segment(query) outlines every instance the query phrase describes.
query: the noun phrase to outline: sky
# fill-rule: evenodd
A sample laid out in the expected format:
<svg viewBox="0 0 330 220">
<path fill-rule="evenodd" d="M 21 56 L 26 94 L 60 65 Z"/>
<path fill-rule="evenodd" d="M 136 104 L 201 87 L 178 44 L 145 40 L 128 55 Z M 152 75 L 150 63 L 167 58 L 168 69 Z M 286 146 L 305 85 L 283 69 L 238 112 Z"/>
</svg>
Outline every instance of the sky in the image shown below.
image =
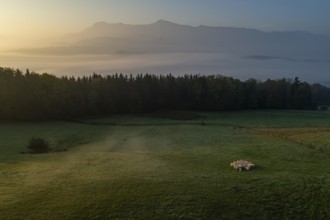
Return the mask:
<svg viewBox="0 0 330 220">
<path fill-rule="evenodd" d="M 191 25 L 195 26 L 200 25 L 241 27 L 254 28 L 267 31 L 277 30 L 281 31 L 286 30 L 304 30 L 320 34 L 325 34 L 330 36 L 330 1 L 326 0 L 226 0 L 58 0 L 54 1 L 44 0 L 0 0 L 0 39 L 8 38 L 13 39 L 40 39 L 63 34 L 80 31 L 99 21 L 105 21 L 111 23 L 146 24 L 152 23 L 160 19 L 164 19 L 177 23 Z"/>
<path fill-rule="evenodd" d="M 252 60 L 242 60 L 239 56 L 235 58 L 219 58 L 214 66 L 214 57 L 198 54 L 171 54 L 166 57 L 162 54 L 143 57 L 139 55 L 126 57 L 98 57 L 94 59 L 83 57 L 51 57 L 10 54 L 15 49 L 53 46 L 55 42 L 60 42 L 66 34 L 81 32 L 97 22 L 104 21 L 110 23 L 141 24 L 151 24 L 160 19 L 167 20 L 175 23 L 196 26 L 202 25 L 213 26 L 238 27 L 252 28 L 264 31 L 292 31 L 301 30 L 323 35 L 330 37 L 330 0 L 324 0 L 55 0 L 0 0 L 0 66 L 7 66 L 23 69 L 27 68 L 40 72 L 48 72 L 57 74 L 88 74 L 94 71 L 105 74 L 119 72 L 130 73 L 134 71 L 138 73 L 146 72 L 161 73 L 159 72 L 198 73 L 226 74 L 245 79 L 251 77 L 259 79 L 299 76 L 299 74 L 307 80 L 314 81 L 324 81 L 328 80 L 330 61 L 321 63 L 315 62 L 306 63 L 270 60 L 264 62 Z M 80 59 L 87 59 L 83 64 Z M 329 60 L 328 56 L 322 59 Z M 320 75 L 315 76 L 315 72 Z"/>
</svg>

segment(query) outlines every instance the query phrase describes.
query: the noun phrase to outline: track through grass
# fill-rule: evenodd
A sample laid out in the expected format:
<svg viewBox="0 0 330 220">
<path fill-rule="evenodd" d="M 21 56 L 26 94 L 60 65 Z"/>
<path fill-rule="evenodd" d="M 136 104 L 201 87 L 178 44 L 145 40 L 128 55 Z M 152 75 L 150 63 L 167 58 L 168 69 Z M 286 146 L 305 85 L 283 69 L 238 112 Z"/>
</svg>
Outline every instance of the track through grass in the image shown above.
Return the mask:
<svg viewBox="0 0 330 220">
<path fill-rule="evenodd" d="M 127 116 L 119 116 L 89 120 L 94 123 L 114 121 L 122 126 L 100 125 L 60 122 L 12 124 L 0 124 L 0 219 L 328 219 L 330 215 L 330 189 L 330 170 L 329 166 L 330 158 L 325 154 L 301 144 L 314 144 L 327 151 L 329 146 L 327 138 L 330 131 L 330 123 L 320 119 L 329 117 L 327 113 L 311 112 L 256 111 L 258 112 L 204 113 L 207 118 L 201 118 L 173 125 L 156 125 L 165 122 L 174 122 L 169 119 L 163 119 Z M 67 152 L 38 155 L 20 154 L 24 150 L 28 139 L 37 135 L 50 140 L 52 146 L 69 148 Z M 231 161 L 244 158 L 252 161 L 258 166 L 250 172 L 235 172 L 229 165 Z M 124 126 L 134 123 L 140 126 Z"/>
</svg>

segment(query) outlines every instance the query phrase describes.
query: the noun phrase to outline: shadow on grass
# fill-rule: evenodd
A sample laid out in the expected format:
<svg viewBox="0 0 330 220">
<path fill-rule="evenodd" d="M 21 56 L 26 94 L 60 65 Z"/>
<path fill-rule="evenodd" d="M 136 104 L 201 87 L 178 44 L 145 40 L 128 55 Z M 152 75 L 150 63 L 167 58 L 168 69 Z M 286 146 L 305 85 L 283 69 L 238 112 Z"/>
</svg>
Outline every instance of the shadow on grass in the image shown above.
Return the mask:
<svg viewBox="0 0 330 220">
<path fill-rule="evenodd" d="M 251 173 L 265 171 L 266 169 L 264 166 L 256 165 L 254 167 L 249 170 L 242 169 L 242 171 L 237 170 L 233 169 L 231 169 L 235 172 L 239 172 L 238 173 L 242 172 L 243 173 L 247 172 Z"/>
<path fill-rule="evenodd" d="M 256 165 L 253 167 L 254 168 L 249 171 L 254 172 L 255 172 L 267 170 L 266 169 L 264 166 L 258 165 Z"/>
</svg>

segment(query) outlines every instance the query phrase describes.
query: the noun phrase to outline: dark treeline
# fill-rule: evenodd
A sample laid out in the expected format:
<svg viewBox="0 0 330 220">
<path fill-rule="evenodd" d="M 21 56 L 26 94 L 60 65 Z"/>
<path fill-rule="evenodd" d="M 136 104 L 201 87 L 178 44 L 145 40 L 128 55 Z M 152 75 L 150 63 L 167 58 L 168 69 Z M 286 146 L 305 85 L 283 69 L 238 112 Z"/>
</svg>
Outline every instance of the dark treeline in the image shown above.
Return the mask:
<svg viewBox="0 0 330 220">
<path fill-rule="evenodd" d="M 319 84 L 311 85 L 298 79 L 291 79 L 269 80 L 262 82 L 253 79 L 242 81 L 231 77 L 215 76 L 188 75 L 177 77 L 170 75 L 163 75 L 159 76 L 146 74 L 133 77 L 120 74 L 111 75 L 103 77 L 97 74 L 87 77 L 57 77 L 53 75 L 30 73 L 27 69 L 26 73 L 8 68 L 0 68 L 0 120 L 37 120 L 60 119 L 71 119 L 85 116 L 120 113 L 143 113 L 161 110 L 179 110 L 212 111 L 256 109 L 312 109 L 319 105 L 330 105 L 330 89 Z"/>
</svg>

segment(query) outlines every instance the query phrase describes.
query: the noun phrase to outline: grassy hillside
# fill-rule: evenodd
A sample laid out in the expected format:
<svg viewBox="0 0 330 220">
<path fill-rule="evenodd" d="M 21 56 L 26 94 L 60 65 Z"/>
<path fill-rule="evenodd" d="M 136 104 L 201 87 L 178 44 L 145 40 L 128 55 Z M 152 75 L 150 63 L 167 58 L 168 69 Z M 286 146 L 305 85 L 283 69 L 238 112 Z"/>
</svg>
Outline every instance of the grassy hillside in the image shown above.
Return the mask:
<svg viewBox="0 0 330 220">
<path fill-rule="evenodd" d="M 168 117 L 160 119 L 153 116 L 118 116 L 103 118 L 86 119 L 81 123 L 58 122 L 36 123 L 0 123 L 0 219 L 241 219 L 330 219 L 330 213 L 330 166 L 330 114 L 326 112 L 300 111 L 248 111 L 243 112 L 204 113 L 205 118 L 200 118 L 190 121 L 172 120 Z M 34 136 L 43 137 L 50 141 L 51 147 L 69 149 L 65 152 L 34 155 L 19 153 L 26 151 L 27 140 Z M 236 172 L 228 165 L 236 159 L 249 159 L 258 166 L 250 172 Z"/>
</svg>

